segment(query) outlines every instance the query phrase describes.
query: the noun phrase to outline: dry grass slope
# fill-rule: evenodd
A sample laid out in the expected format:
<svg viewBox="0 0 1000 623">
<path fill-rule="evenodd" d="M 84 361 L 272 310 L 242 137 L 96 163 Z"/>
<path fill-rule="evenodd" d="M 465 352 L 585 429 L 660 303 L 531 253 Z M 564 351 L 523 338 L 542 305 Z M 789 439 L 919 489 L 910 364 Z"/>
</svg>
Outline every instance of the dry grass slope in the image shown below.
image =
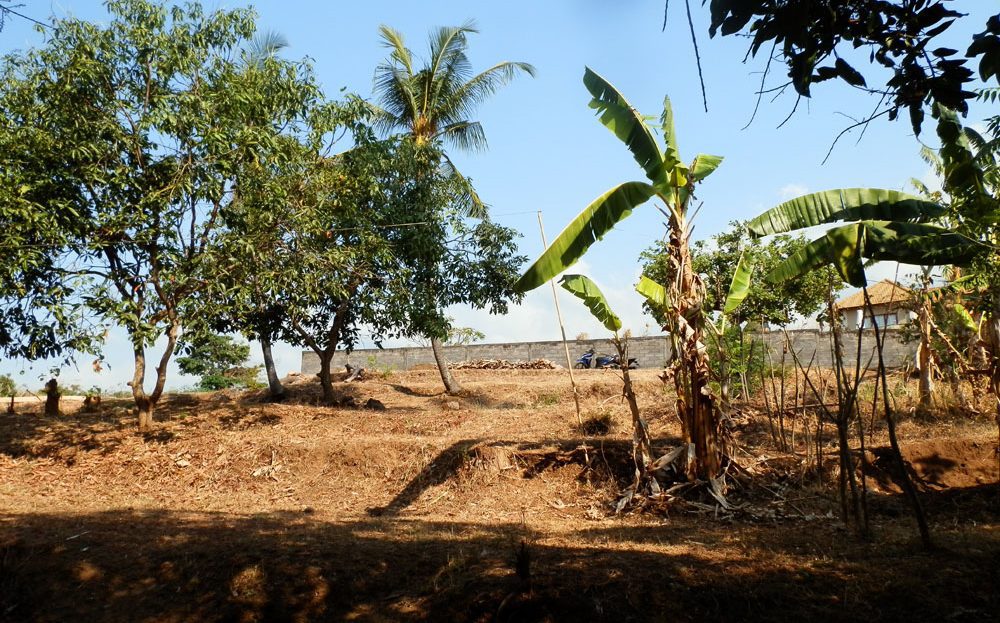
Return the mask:
<svg viewBox="0 0 1000 623">
<path fill-rule="evenodd" d="M 377 399 L 386 410 L 322 407 L 317 386 L 305 378 L 290 386 L 290 401 L 277 405 L 263 403 L 259 394 L 221 393 L 170 397 L 154 434 L 137 436 L 126 402 L 105 401 L 98 413 L 73 412 L 49 419 L 21 404 L 17 416 L 0 416 L 0 619 L 14 621 L 392 621 L 457 620 L 481 621 L 830 620 L 988 620 L 1000 611 L 1000 493 L 996 482 L 993 428 L 987 416 L 903 422 L 904 448 L 921 485 L 939 548 L 922 553 L 890 470 L 882 467 L 878 434 L 871 454 L 875 542 L 859 543 L 841 527 L 833 485 L 804 475 L 799 456 L 777 452 L 753 411 L 737 417 L 732 436 L 754 481 L 733 494 L 746 511 L 720 515 L 657 507 L 616 517 L 609 510 L 618 489 L 631 477 L 628 419 L 614 372 L 580 371 L 586 417 L 610 421 L 609 433 L 591 437 L 578 430 L 565 372 L 554 370 L 465 370 L 457 372 L 468 393 L 455 399 L 441 394 L 435 371 L 416 371 L 337 386 L 358 405 Z M 636 385 L 658 449 L 678 442 L 669 399 L 653 370 L 638 370 Z"/>
</svg>

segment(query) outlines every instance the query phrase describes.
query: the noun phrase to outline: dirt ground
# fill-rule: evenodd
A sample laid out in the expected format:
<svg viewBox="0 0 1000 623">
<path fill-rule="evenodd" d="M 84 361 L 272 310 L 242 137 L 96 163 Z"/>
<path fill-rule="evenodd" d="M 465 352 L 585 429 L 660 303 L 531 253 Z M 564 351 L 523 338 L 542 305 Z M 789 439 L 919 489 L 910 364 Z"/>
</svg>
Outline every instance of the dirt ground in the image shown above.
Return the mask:
<svg viewBox="0 0 1000 623">
<path fill-rule="evenodd" d="M 461 397 L 444 396 L 434 370 L 397 373 L 337 386 L 347 404 L 337 408 L 320 405 L 318 385 L 310 379 L 293 378 L 284 404 L 267 404 L 254 392 L 170 396 L 158 411 L 155 433 L 138 435 L 128 401 L 106 401 L 96 413 L 82 413 L 79 401 L 68 401 L 60 418 L 44 418 L 32 404 L 19 404 L 16 415 L 0 415 L 0 621 L 796 621 L 983 621 L 1000 620 L 1000 488 L 997 484 L 996 427 L 990 414 L 904 418 L 900 426 L 903 449 L 919 485 L 937 547 L 922 551 L 907 505 L 900 494 L 880 430 L 869 440 L 871 539 L 862 541 L 844 527 L 837 498 L 832 426 L 827 426 L 823 479 L 809 471 L 800 435 L 796 453 L 777 451 L 765 418 L 752 409 L 735 416 L 732 431 L 733 456 L 749 476 L 729 493 L 738 510 L 652 503 L 616 516 L 613 505 L 632 472 L 628 415 L 613 371 L 579 371 L 585 418 L 609 416 L 612 430 L 599 436 L 581 433 L 564 370 L 463 370 L 456 373 L 467 389 Z M 659 451 L 677 445 L 679 432 L 668 394 L 652 369 L 635 371 L 639 398 Z M 364 407 L 373 398 L 386 408 Z"/>
</svg>

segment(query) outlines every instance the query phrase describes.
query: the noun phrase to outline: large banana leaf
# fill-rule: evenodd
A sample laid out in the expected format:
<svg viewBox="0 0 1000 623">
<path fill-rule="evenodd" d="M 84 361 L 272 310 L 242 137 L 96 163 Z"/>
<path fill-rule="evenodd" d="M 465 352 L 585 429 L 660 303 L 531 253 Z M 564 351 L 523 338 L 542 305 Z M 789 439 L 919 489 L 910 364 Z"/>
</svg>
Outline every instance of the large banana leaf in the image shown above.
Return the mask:
<svg viewBox="0 0 1000 623">
<path fill-rule="evenodd" d="M 665 309 L 670 307 L 665 287 L 643 275 L 636 287 L 636 291 L 649 301 L 652 305 Z"/>
<path fill-rule="evenodd" d="M 576 274 L 563 275 L 560 281 L 560 285 L 583 301 L 591 312 L 609 331 L 616 332 L 621 329 L 622 324 L 619 318 L 610 308 L 603 294 L 594 282 L 585 276 Z"/>
<path fill-rule="evenodd" d="M 677 142 L 672 107 L 669 97 L 665 95 L 663 103 L 663 111 L 661 115 L 661 129 L 663 133 L 666 144 L 666 148 L 663 156 L 664 170 L 669 171 L 682 162 Z"/>
<path fill-rule="evenodd" d="M 984 248 L 974 240 L 944 228 L 930 224 L 875 221 L 861 223 L 865 228 L 865 243 L 861 253 L 865 257 L 881 261 L 895 261 L 903 263 L 919 265 L 965 265 L 982 252 Z"/>
<path fill-rule="evenodd" d="M 863 258 L 875 261 L 891 261 L 919 265 L 965 265 L 984 250 L 975 240 L 931 224 L 887 221 L 861 221 L 832 229 L 788 258 L 769 273 L 766 280 L 775 283 L 800 276 L 825 264 L 833 264 L 845 281 L 858 288 L 865 285 Z"/>
<path fill-rule="evenodd" d="M 704 154 L 698 154 L 690 167 L 690 176 L 693 182 L 697 183 L 702 181 L 718 168 L 724 157 Z"/>
<path fill-rule="evenodd" d="M 973 317 L 963 305 L 959 303 L 955 303 L 952 307 L 963 326 L 968 330 L 974 333 L 979 333 L 979 326 Z"/>
<path fill-rule="evenodd" d="M 643 168 L 648 179 L 655 184 L 665 184 L 665 171 L 664 162 L 657 143 L 641 115 L 608 81 L 588 67 L 585 71 L 583 80 L 584 84 L 593 97 L 590 106 L 598 111 L 602 123 L 627 145 L 637 163 Z"/>
<path fill-rule="evenodd" d="M 864 229 L 861 224 L 850 224 L 831 229 L 823 236 L 811 242 L 797 251 L 773 269 L 765 278 L 769 283 L 778 283 L 798 277 L 827 264 L 834 264 L 843 279 L 855 287 L 861 287 L 866 285 L 861 253 Z"/>
<path fill-rule="evenodd" d="M 627 217 L 633 209 L 649 200 L 655 192 L 652 186 L 643 182 L 627 182 L 612 189 L 593 202 L 568 224 L 545 251 L 528 269 L 514 285 L 515 290 L 523 293 L 531 290 L 545 283 L 574 264 L 594 242 L 600 239 L 620 221 Z"/>
<path fill-rule="evenodd" d="M 723 314 L 730 314 L 739 306 L 749 293 L 753 267 L 747 259 L 746 256 L 741 254 L 728 293 L 723 310 Z"/>
<path fill-rule="evenodd" d="M 946 210 L 940 205 L 902 192 L 881 189 L 850 188 L 831 190 L 805 195 L 780 204 L 750 221 L 748 228 L 753 236 L 764 236 L 837 221 L 876 220 L 899 221 L 923 221 L 942 215 Z"/>
</svg>

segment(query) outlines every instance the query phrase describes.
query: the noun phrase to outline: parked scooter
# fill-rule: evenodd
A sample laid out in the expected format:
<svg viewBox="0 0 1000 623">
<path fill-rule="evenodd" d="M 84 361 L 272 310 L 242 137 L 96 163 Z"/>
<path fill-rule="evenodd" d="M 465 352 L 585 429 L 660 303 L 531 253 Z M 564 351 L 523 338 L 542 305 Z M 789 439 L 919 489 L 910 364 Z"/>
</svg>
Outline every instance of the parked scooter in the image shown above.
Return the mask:
<svg viewBox="0 0 1000 623">
<path fill-rule="evenodd" d="M 620 368 L 621 366 L 618 355 L 599 355 L 595 354 L 595 350 L 591 348 L 582 355 L 574 364 L 574 368 L 579 369 L 588 369 L 593 368 L 597 369 Z M 629 358 L 628 365 L 629 369 L 637 369 L 639 365 L 636 358 Z"/>
<path fill-rule="evenodd" d="M 588 369 L 592 367 L 593 360 L 595 356 L 595 351 L 592 347 L 584 353 L 574 364 L 574 368 L 579 369 Z"/>
<path fill-rule="evenodd" d="M 621 368 L 620 358 L 616 353 L 615 355 L 598 358 L 598 367 L 610 369 Z M 636 358 L 629 358 L 628 363 L 628 369 L 637 369 L 639 366 L 638 362 Z"/>
</svg>

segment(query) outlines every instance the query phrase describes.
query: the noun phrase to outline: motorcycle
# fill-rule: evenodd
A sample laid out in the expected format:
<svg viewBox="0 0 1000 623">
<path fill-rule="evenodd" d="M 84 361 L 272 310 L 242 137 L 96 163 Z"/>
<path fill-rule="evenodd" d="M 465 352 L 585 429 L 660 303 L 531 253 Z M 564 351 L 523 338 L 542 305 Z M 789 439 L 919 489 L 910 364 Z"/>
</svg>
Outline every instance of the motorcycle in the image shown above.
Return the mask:
<svg viewBox="0 0 1000 623">
<path fill-rule="evenodd" d="M 598 357 L 598 367 L 606 369 L 614 369 L 622 367 L 618 354 L 610 356 Z M 629 357 L 628 362 L 628 369 L 637 369 L 639 366 L 637 359 Z"/>
<path fill-rule="evenodd" d="M 618 355 L 596 355 L 594 349 L 589 349 L 574 363 L 574 368 L 579 369 L 591 369 L 589 368 L 601 369 L 620 368 L 621 364 Z M 628 365 L 628 369 L 635 369 L 640 367 L 636 358 L 629 358 Z"/>
</svg>

